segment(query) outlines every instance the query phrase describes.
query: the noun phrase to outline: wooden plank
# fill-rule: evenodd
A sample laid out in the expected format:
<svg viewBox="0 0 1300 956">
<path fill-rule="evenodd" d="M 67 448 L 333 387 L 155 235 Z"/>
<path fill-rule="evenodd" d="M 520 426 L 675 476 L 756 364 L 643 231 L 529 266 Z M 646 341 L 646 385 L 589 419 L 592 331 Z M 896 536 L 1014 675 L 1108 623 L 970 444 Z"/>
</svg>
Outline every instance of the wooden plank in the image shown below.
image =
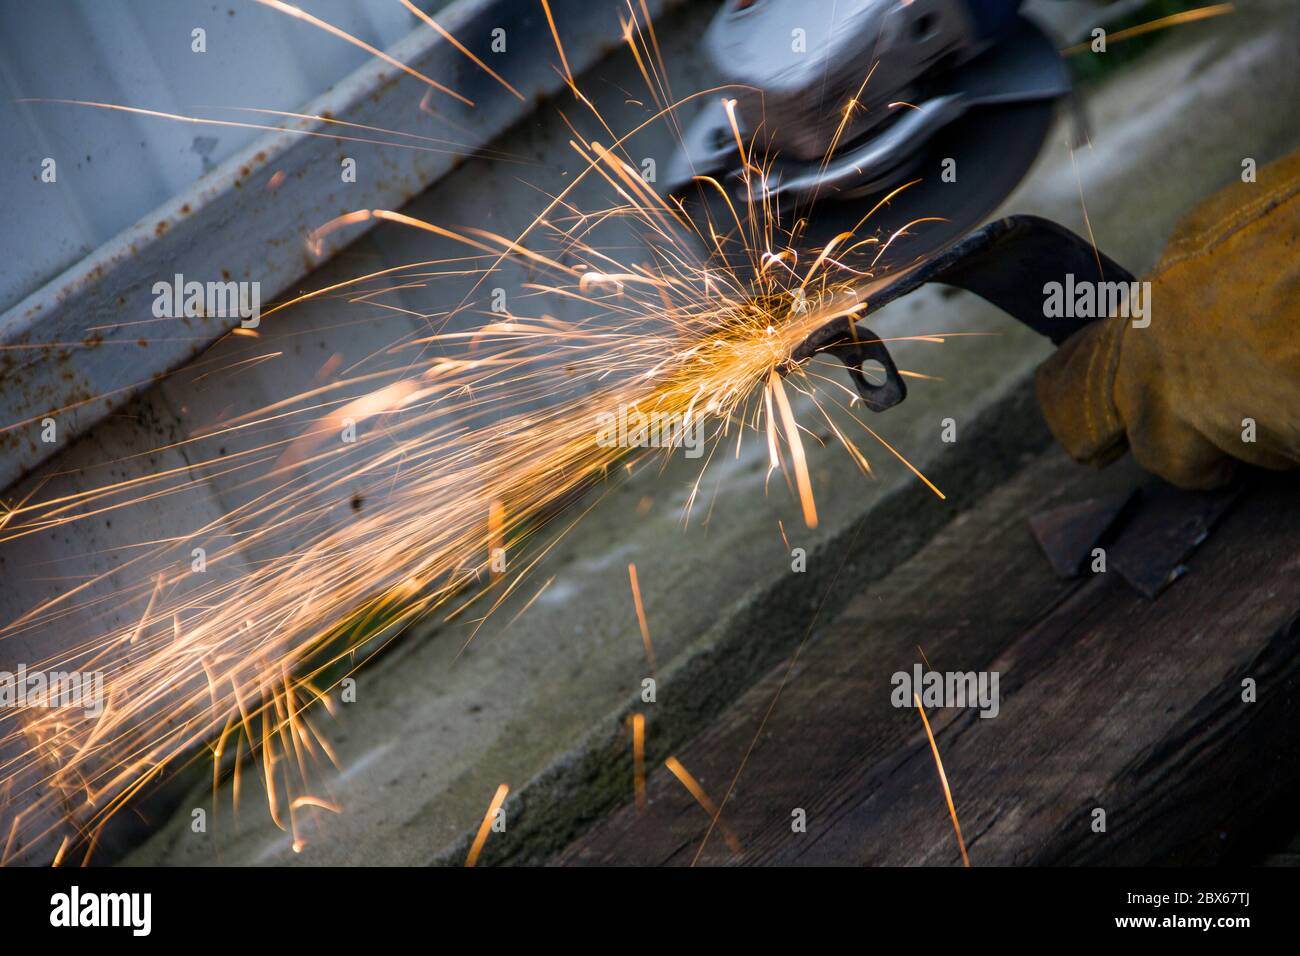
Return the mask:
<svg viewBox="0 0 1300 956">
<path fill-rule="evenodd" d="M 916 557 L 860 596 L 806 645 L 793 667 L 780 666 L 677 756 L 717 803 L 737 778 L 721 817 L 742 846 L 736 855 L 716 829 L 699 852 L 710 818 L 674 777 L 661 769 L 648 780 L 648 808 L 627 807 L 594 827 L 560 858 L 564 864 L 691 864 L 778 864 L 961 864 L 958 848 L 919 714 L 890 704 L 891 675 L 919 663 L 918 644 L 935 670 L 999 672 L 1000 713 L 985 720 L 974 709 L 929 711 L 973 864 L 1214 863 L 1235 849 L 1263 809 L 1300 779 L 1300 656 L 1294 653 L 1300 633 L 1300 502 L 1295 477 L 1269 477 L 1247 495 L 1190 562 L 1190 572 L 1153 603 L 1138 596 L 1112 572 L 1069 583 L 1054 579 L 1026 527 L 1026 517 L 1043 508 L 1097 494 L 1132 476 L 1084 473 L 1053 449 L 942 532 Z M 1256 680 L 1258 702 L 1242 702 L 1242 679 Z M 1106 833 L 1093 832 L 1094 808 L 1106 810 Z M 807 814 L 807 833 L 792 832 L 794 810 Z"/>
</svg>

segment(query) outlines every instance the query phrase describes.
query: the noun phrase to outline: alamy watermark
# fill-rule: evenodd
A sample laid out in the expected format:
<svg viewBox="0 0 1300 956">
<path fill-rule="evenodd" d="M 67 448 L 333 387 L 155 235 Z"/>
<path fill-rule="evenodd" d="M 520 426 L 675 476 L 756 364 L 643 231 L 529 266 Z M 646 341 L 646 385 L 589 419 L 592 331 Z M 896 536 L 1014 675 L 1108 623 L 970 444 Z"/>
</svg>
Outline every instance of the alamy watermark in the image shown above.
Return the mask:
<svg viewBox="0 0 1300 956">
<path fill-rule="evenodd" d="M 50 899 L 51 910 L 49 919 L 51 927 L 62 928 L 95 927 L 117 927 L 130 929 L 135 937 L 149 936 L 151 932 L 152 894 L 148 892 L 123 892 L 119 893 L 83 891 L 76 885 L 72 885 L 68 892 L 55 893 Z"/>
<path fill-rule="evenodd" d="M 1074 274 L 1067 273 L 1064 282 L 1051 281 L 1043 286 L 1044 302 L 1043 313 L 1046 318 L 1083 318 L 1087 319 L 1116 317 L 1131 318 L 1134 329 L 1150 326 L 1151 286 L 1150 281 L 1132 282 L 1105 281 L 1097 282 L 1087 280 L 1076 282 Z"/>
<path fill-rule="evenodd" d="M 1000 709 L 999 686 L 999 673 L 995 671 L 945 672 L 926 670 L 918 662 L 911 672 L 901 671 L 894 673 L 891 679 L 894 689 L 891 693 L 891 703 L 896 707 L 914 707 L 914 694 L 925 708 L 979 708 L 981 718 L 997 717 Z"/>
<path fill-rule="evenodd" d="M 648 448 L 667 448 L 682 447 L 686 458 L 700 458 L 704 450 L 703 421 L 697 417 L 689 420 L 681 414 L 661 412 L 646 413 L 621 403 L 616 412 L 601 412 L 596 415 L 597 432 L 596 441 L 599 447 Z"/>
<path fill-rule="evenodd" d="M 255 329 L 260 323 L 260 282 L 226 281 L 186 281 L 182 274 L 176 273 L 172 281 L 157 281 L 152 288 L 154 298 L 152 314 L 157 318 L 204 317 L 240 318 L 242 328 Z"/>
<path fill-rule="evenodd" d="M 48 708 L 81 707 L 86 717 L 97 718 L 104 712 L 104 672 L 56 671 L 28 671 L 26 665 L 20 664 L 16 672 L 0 671 L 0 709 L 12 707 L 41 707 Z"/>
</svg>

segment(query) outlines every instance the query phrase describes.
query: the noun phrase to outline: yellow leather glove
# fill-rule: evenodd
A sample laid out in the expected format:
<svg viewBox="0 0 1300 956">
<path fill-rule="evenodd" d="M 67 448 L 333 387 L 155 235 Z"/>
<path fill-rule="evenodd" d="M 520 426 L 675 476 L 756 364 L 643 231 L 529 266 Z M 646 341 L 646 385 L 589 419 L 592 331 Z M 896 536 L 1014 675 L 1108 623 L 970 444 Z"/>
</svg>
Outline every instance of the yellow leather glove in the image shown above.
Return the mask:
<svg viewBox="0 0 1300 956">
<path fill-rule="evenodd" d="M 1213 488 L 1229 481 L 1238 459 L 1273 470 L 1300 466 L 1300 155 L 1300 150 L 1258 171 L 1256 183 L 1235 183 L 1204 202 L 1180 222 L 1150 280 L 1149 325 L 1140 329 L 1122 316 L 1096 321 L 1066 341 L 1036 372 L 1038 399 L 1053 435 L 1074 459 L 1101 466 L 1120 456 L 1127 445 L 1142 468 L 1186 488 Z"/>
</svg>

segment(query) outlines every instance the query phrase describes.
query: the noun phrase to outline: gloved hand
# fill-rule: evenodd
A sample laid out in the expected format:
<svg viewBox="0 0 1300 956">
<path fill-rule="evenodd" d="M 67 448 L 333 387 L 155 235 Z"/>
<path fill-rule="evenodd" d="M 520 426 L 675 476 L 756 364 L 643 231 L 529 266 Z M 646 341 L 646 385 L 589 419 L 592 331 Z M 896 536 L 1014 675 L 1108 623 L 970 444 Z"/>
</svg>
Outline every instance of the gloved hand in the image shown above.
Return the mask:
<svg viewBox="0 0 1300 956">
<path fill-rule="evenodd" d="M 1298 151 L 1258 171 L 1256 183 L 1236 183 L 1208 199 L 1180 222 L 1150 280 L 1149 326 L 1135 328 L 1127 317 L 1098 320 L 1070 338 L 1037 371 L 1038 399 L 1053 434 L 1074 459 L 1101 466 L 1120 456 L 1127 445 L 1143 468 L 1186 488 L 1212 488 L 1228 482 L 1238 460 L 1276 470 L 1300 466 L 1300 155 Z M 1246 419 L 1254 420 L 1254 443 L 1243 439 L 1250 433 Z"/>
</svg>

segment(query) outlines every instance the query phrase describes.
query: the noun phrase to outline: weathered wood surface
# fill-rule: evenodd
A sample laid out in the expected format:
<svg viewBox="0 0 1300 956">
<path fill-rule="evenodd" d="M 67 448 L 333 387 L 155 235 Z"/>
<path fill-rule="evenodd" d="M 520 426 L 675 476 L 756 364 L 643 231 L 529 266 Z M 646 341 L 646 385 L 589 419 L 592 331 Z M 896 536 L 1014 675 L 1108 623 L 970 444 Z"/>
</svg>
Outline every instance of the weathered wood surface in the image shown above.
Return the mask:
<svg viewBox="0 0 1300 956">
<path fill-rule="evenodd" d="M 742 852 L 733 854 L 718 827 L 700 850 L 710 816 L 662 766 L 649 777 L 647 808 L 627 807 L 593 827 L 559 859 L 572 864 L 960 864 L 959 852 L 919 713 L 890 705 L 891 677 L 925 658 L 938 671 L 992 670 L 1000 674 L 1000 714 L 983 720 L 975 709 L 929 711 L 973 865 L 1211 863 L 1235 851 L 1263 812 L 1300 780 L 1300 481 L 1271 475 L 1241 499 L 1188 564 L 1191 571 L 1153 603 L 1140 597 L 1112 572 L 1065 583 L 1054 578 L 1028 532 L 1027 516 L 1044 508 L 1109 491 L 1136 474 L 1085 472 L 1053 449 L 945 529 L 926 548 L 816 631 L 791 668 L 782 664 L 677 756 L 716 803 L 727 797 L 721 819 L 738 839 Z M 1242 681 L 1256 680 L 1258 702 L 1242 702 Z M 792 832 L 792 812 L 806 810 L 807 833 Z M 1106 810 L 1106 833 L 1093 832 L 1093 810 Z"/>
</svg>

